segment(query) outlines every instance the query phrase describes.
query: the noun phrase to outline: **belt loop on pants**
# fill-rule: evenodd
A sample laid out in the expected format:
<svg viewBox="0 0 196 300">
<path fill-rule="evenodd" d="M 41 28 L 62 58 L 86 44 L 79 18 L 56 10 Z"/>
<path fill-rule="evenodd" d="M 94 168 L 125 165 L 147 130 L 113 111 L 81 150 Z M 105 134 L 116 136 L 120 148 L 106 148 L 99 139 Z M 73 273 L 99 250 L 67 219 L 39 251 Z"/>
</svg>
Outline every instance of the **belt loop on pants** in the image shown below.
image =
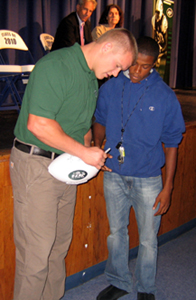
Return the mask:
<svg viewBox="0 0 196 300">
<path fill-rule="evenodd" d="M 13 146 L 19 150 L 23 152 L 27 153 L 31 155 L 36 155 L 46 157 L 52 159 L 52 160 L 61 155 L 54 152 L 44 150 L 34 145 L 31 145 L 21 142 L 16 138 L 15 137 Z"/>
</svg>

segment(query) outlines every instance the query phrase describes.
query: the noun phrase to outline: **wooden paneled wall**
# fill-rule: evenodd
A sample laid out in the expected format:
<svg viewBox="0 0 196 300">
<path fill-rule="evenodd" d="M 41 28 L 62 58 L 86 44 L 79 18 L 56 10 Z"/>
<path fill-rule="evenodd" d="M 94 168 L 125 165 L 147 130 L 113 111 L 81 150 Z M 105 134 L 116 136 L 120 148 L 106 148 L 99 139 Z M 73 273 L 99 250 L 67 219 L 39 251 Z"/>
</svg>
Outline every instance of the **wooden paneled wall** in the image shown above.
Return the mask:
<svg viewBox="0 0 196 300">
<path fill-rule="evenodd" d="M 13 286 L 15 266 L 15 250 L 13 238 L 13 200 L 11 184 L 9 174 L 9 155 L 5 152 L 1 152 L 0 159 L 0 300 L 11 300 L 13 295 Z"/>
<path fill-rule="evenodd" d="M 98 176 L 89 182 L 78 187 L 77 200 L 75 211 L 73 238 L 69 252 L 66 258 L 67 276 L 74 274 L 85 269 L 101 262 L 107 259 L 107 249 L 106 238 L 109 233 L 109 229 L 104 200 L 102 183 L 103 179 L 103 174 L 101 171 Z M 194 124 L 187 124 L 183 140 L 179 148 L 178 160 L 171 206 L 167 214 L 163 216 L 159 233 L 162 234 L 174 229 L 196 217 L 196 207 L 195 203 L 196 195 L 196 123 Z M 0 156 L 0 300 L 11 300 L 13 295 L 15 258 L 15 250 L 13 238 L 13 202 L 12 189 L 9 174 L 9 152 L 1 151 Z M 130 223 L 129 227 L 130 239 L 130 248 L 138 246 L 138 236 L 136 223 L 133 210 L 130 215 Z M 163 167 L 163 179 L 165 171 Z"/>
</svg>

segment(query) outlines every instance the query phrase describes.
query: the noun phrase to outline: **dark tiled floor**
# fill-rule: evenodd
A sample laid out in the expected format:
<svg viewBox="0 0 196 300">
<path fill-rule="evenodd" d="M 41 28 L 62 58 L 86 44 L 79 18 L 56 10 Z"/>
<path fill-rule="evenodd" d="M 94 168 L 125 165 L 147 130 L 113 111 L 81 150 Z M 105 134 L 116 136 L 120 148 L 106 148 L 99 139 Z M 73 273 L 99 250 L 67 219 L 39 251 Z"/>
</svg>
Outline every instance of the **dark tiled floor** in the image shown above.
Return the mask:
<svg viewBox="0 0 196 300">
<path fill-rule="evenodd" d="M 14 136 L 13 132 L 18 116 L 18 115 L 17 111 L 0 111 L 0 149 L 11 149 L 13 141 Z M 181 105 L 184 118 L 186 123 L 192 122 L 196 121 L 196 90 L 174 90 L 179 101 Z"/>
</svg>

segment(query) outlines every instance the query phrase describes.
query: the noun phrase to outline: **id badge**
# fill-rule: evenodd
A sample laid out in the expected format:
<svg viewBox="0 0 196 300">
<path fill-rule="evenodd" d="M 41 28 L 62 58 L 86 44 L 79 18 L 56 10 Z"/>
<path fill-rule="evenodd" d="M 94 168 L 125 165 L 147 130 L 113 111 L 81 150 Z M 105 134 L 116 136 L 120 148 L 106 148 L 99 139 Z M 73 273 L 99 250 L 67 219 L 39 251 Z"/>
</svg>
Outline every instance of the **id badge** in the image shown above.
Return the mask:
<svg viewBox="0 0 196 300">
<path fill-rule="evenodd" d="M 119 154 L 118 158 L 119 164 L 125 163 L 124 162 L 125 154 L 125 150 L 123 146 L 120 146 L 118 150 L 119 150 Z"/>
</svg>

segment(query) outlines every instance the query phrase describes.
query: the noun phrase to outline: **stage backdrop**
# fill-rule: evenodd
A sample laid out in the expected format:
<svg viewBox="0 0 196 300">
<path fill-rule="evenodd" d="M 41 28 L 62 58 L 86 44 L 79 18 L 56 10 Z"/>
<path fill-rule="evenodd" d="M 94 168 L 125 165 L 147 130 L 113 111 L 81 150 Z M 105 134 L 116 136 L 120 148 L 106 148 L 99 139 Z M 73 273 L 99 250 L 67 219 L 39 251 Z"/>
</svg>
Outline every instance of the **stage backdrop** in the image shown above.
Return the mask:
<svg viewBox="0 0 196 300">
<path fill-rule="evenodd" d="M 161 76 L 167 84 L 169 84 L 170 66 L 171 53 L 172 39 L 172 30 L 174 11 L 174 0 L 154 0 L 154 4 L 152 20 L 152 36 L 157 42 L 159 46 L 159 56 L 156 64 L 156 68 Z"/>
<path fill-rule="evenodd" d="M 18 32 L 24 40 L 32 53 L 35 60 L 36 61 L 43 56 L 43 51 L 39 39 L 40 33 L 44 32 L 49 33 L 54 36 L 58 25 L 64 16 L 75 10 L 77 0 L 4 0 L 0 0 L 0 29 L 9 29 Z M 174 13 L 172 31 L 171 60 L 170 67 L 170 79 L 169 83 L 171 87 L 184 88 L 196 86 L 196 51 L 195 47 L 196 43 L 196 1 L 190 0 L 176 0 L 174 4 Z M 154 1 L 150 0 L 98 0 L 97 8 L 93 13 L 91 19 L 92 25 L 92 29 L 97 25 L 102 11 L 109 4 L 118 4 L 124 12 L 125 18 L 124 27 L 132 31 L 136 38 L 142 35 L 147 35 L 152 36 L 152 27 L 151 23 Z"/>
</svg>

